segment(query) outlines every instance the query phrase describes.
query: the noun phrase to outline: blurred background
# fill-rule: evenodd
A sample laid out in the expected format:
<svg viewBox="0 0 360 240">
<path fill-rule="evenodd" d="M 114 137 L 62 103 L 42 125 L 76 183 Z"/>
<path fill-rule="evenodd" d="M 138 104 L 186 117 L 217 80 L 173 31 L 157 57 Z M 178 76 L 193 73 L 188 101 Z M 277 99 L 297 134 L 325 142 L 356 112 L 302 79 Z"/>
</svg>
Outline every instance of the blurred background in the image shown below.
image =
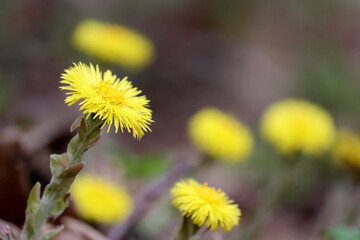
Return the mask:
<svg viewBox="0 0 360 240">
<path fill-rule="evenodd" d="M 67 107 L 64 103 L 65 94 L 59 90 L 61 74 L 76 61 L 99 64 L 101 70 L 109 69 L 121 78 L 127 76 L 150 100 L 153 117 L 152 132 L 145 135 L 141 141 L 136 141 L 128 134 L 103 134 L 101 143 L 87 154 L 87 170 L 110 176 L 125 185 L 135 196 L 169 172 L 176 161 L 192 161 L 198 154 L 188 141 L 187 126 L 189 117 L 203 107 L 214 106 L 232 114 L 248 125 L 257 136 L 259 120 L 265 108 L 274 101 L 290 97 L 302 98 L 319 104 L 331 112 L 337 126 L 359 130 L 360 116 L 360 2 L 355 0 L 275 0 L 271 1 L 251 0 L 168 0 L 107 0 L 1 0 L 0 8 L 0 218 L 20 226 L 23 222 L 27 196 L 31 185 L 38 180 L 44 185 L 50 180 L 49 153 L 63 153 L 72 134 L 68 130 L 71 122 L 80 115 L 77 106 Z M 318 239 L 324 229 L 344 223 L 336 208 L 360 193 L 354 188 L 338 187 L 335 183 L 340 177 L 321 162 L 309 167 L 308 176 L 302 176 L 295 192 L 284 201 L 261 230 L 258 239 Z M 154 61 L 142 71 L 129 70 L 118 65 L 103 63 L 78 51 L 71 43 L 72 32 L 78 23 L 88 18 L 124 25 L 140 32 L 151 40 L 155 49 Z M 221 188 L 238 203 L 243 212 L 241 226 L 227 235 L 207 234 L 207 239 L 236 239 L 243 226 L 246 226 L 248 213 L 256 206 L 264 179 L 276 166 L 271 161 L 277 154 L 257 137 L 256 150 L 246 162 L 234 165 L 220 162 L 197 171 L 195 178 Z M 164 191 L 162 197 L 156 200 L 142 220 L 132 227 L 127 239 L 168 239 L 180 216 L 170 205 L 168 191 Z M 106 233 L 109 227 L 94 226 L 101 232 Z M 76 213 L 71 209 L 66 214 L 76 218 Z"/>
</svg>

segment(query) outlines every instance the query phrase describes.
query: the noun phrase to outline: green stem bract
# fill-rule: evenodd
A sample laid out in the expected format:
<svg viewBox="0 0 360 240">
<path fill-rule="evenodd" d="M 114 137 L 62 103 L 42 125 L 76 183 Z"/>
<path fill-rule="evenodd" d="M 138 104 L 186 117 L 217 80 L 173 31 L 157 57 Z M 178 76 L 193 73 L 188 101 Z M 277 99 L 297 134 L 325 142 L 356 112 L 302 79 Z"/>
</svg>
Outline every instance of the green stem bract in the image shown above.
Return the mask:
<svg viewBox="0 0 360 240">
<path fill-rule="evenodd" d="M 79 127 L 78 133 L 72 138 L 68 145 L 66 153 L 60 155 L 54 154 L 50 156 L 50 165 L 52 176 L 50 183 L 46 186 L 41 199 L 40 196 L 40 184 L 38 183 L 34 186 L 30 193 L 27 206 L 25 223 L 21 233 L 20 240 L 37 240 L 40 234 L 40 230 L 43 224 L 51 217 L 58 217 L 67 207 L 70 194 L 69 190 L 78 173 L 81 171 L 84 166 L 84 162 L 81 161 L 83 153 L 90 147 L 96 143 L 100 136 L 101 127 L 103 123 L 100 119 L 93 119 L 91 115 L 87 120 L 83 117 L 76 127 Z M 58 227 L 45 233 L 41 236 L 41 240 L 49 240 L 54 238 L 62 229 L 62 227 Z"/>
</svg>

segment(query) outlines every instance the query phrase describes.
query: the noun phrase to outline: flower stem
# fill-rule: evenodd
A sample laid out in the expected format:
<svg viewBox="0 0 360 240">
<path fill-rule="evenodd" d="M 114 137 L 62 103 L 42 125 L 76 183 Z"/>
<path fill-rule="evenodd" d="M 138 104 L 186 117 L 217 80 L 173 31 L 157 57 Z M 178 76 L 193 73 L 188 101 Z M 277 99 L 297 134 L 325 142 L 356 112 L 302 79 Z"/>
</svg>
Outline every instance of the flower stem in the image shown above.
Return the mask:
<svg viewBox="0 0 360 240">
<path fill-rule="evenodd" d="M 99 140 L 101 128 L 103 122 L 90 116 L 86 121 L 83 116 L 75 121 L 71 129 L 79 128 L 78 132 L 69 143 L 67 148 L 67 152 L 60 155 L 54 154 L 50 156 L 50 165 L 52 176 L 50 183 L 46 186 L 41 198 L 40 197 L 40 184 L 36 183 L 30 193 L 27 206 L 25 223 L 21 233 L 20 240 L 37 240 L 42 226 L 50 217 L 58 217 L 67 207 L 70 194 L 69 190 L 78 173 L 81 171 L 84 166 L 84 162 L 81 161 L 83 153 L 92 146 Z M 63 229 L 63 225 L 44 233 L 41 237 L 41 240 L 47 240 L 52 239 Z"/>
<path fill-rule="evenodd" d="M 174 238 L 174 240 L 189 240 L 194 236 L 195 236 L 198 231 L 200 228 L 192 223 L 192 221 L 189 217 L 183 216 L 182 221 L 177 233 Z"/>
</svg>

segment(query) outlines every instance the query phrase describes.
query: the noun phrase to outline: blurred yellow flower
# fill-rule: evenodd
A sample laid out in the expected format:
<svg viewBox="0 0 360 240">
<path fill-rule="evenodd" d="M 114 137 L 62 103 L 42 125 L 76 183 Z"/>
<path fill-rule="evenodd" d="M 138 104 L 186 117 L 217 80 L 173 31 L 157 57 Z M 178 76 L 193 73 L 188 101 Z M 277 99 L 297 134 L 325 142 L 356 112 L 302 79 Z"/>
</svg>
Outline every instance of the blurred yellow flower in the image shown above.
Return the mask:
<svg viewBox="0 0 360 240">
<path fill-rule="evenodd" d="M 78 177 L 71 187 L 71 197 L 75 205 L 78 214 L 86 220 L 106 224 L 114 224 L 124 219 L 132 212 L 133 206 L 133 201 L 131 197 L 125 189 L 99 176 L 95 176 L 87 174 L 83 174 Z"/>
<path fill-rule="evenodd" d="M 91 63 L 89 66 L 80 62 L 73 67 L 66 69 L 64 74 L 61 75 L 62 80 L 60 89 L 69 91 L 65 100 L 69 106 L 77 102 L 81 105 L 80 110 L 84 110 L 84 114 L 90 115 L 91 113 L 95 114 L 94 118 L 98 117 L 105 122 L 102 128 L 108 123 L 108 132 L 113 123 L 117 132 L 120 126 L 121 132 L 125 127 L 129 133 L 132 128 L 133 137 L 139 139 L 144 135 L 144 132 L 151 131 L 148 125 L 152 122 L 152 112 L 148 107 L 149 100 L 144 96 L 137 96 L 142 92 L 132 86 L 131 82 L 128 81 L 126 77 L 121 80 L 108 69 L 104 74 L 100 71 L 98 66 L 94 67 Z"/>
<path fill-rule="evenodd" d="M 152 60 L 154 56 L 154 47 L 150 40 L 135 31 L 124 26 L 110 23 L 106 23 L 90 19 L 81 22 L 77 25 L 73 33 L 72 40 L 73 45 L 79 50 L 87 54 L 98 58 L 103 61 L 120 65 L 130 69 L 140 69 L 146 67 Z"/>
<path fill-rule="evenodd" d="M 335 130 L 333 121 L 330 114 L 319 106 L 304 100 L 288 99 L 273 104 L 267 109 L 262 118 L 261 125 L 261 132 L 264 138 L 273 144 L 274 144 L 277 149 L 285 154 L 292 153 L 298 151 L 308 155 L 316 155 L 322 153 L 330 148 L 335 139 Z"/>
<path fill-rule="evenodd" d="M 358 170 L 360 170 L 360 136 L 356 135 L 350 131 L 348 130 L 342 130 L 338 132 L 338 136 L 334 151 L 336 158 L 340 160 L 341 162 L 347 166 L 352 167 Z"/>
<path fill-rule="evenodd" d="M 215 108 L 204 108 L 197 113 L 189 120 L 188 129 L 190 139 L 196 147 L 207 154 L 212 157 L 234 162 L 237 162 L 247 157 L 251 152 L 253 145 L 253 137 L 247 127 L 233 117 Z"/>
<path fill-rule="evenodd" d="M 202 185 L 193 179 L 190 178 L 181 180 L 175 184 L 173 188 L 170 191 L 173 199 L 172 204 L 182 212 L 183 216 L 190 217 L 194 223 L 200 227 L 205 225 L 213 231 L 217 230 L 219 228 L 226 232 L 230 231 L 235 226 L 239 224 L 241 212 L 236 203 L 235 205 L 233 200 L 229 199 L 227 195 L 219 189 L 217 191 L 215 188 L 209 187 L 206 182 Z"/>
</svg>

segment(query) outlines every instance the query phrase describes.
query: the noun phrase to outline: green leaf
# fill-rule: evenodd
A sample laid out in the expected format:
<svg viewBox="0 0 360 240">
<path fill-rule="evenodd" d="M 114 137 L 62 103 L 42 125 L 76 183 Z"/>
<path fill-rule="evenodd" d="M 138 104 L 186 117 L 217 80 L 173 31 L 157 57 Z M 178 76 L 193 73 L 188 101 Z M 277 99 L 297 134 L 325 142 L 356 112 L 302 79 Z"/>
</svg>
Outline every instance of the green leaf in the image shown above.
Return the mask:
<svg viewBox="0 0 360 240">
<path fill-rule="evenodd" d="M 328 235 L 330 236 L 332 240 L 360 240 L 360 231 L 358 230 L 353 229 L 347 226 L 336 226 L 338 227 L 333 227 L 332 229 L 328 231 Z"/>
<path fill-rule="evenodd" d="M 90 141 L 95 138 L 97 138 L 101 131 L 101 128 L 103 124 L 103 121 L 100 120 L 96 118 L 97 119 L 93 119 L 93 116 L 90 116 L 86 121 L 86 122 L 88 126 L 88 131 L 86 141 Z"/>
<path fill-rule="evenodd" d="M 81 118 L 81 121 L 79 131 L 79 135 L 80 141 L 84 141 L 86 139 L 88 131 L 88 126 L 85 120 L 85 118 Z"/>
<path fill-rule="evenodd" d="M 70 184 L 69 186 L 70 186 L 77 174 L 82 170 L 85 165 L 85 163 L 83 162 L 79 162 L 79 163 L 71 167 L 70 167 L 62 172 L 59 177 L 60 178 L 64 179 L 65 181 L 66 182 Z"/>
<path fill-rule="evenodd" d="M 101 137 L 101 135 L 98 135 L 98 136 L 90 140 L 85 143 L 85 147 L 86 149 L 90 148 L 96 144 L 99 140 Z"/>
<path fill-rule="evenodd" d="M 71 193 L 67 193 L 66 195 L 65 193 L 63 197 L 59 197 L 54 200 L 52 204 L 53 204 L 50 210 L 50 214 L 56 218 L 62 214 L 64 210 L 68 207 L 69 204 L 68 201 L 70 194 Z"/>
<path fill-rule="evenodd" d="M 72 165 L 78 161 L 81 161 L 77 158 L 81 157 L 81 154 L 79 157 L 77 153 L 79 146 L 81 143 L 79 135 L 77 135 L 79 134 L 75 135 L 73 139 L 69 142 L 67 149 L 67 151 L 69 162 L 68 164 L 71 166 Z"/>
<path fill-rule="evenodd" d="M 27 203 L 26 214 L 25 227 L 26 225 L 26 231 L 28 235 L 26 236 L 22 232 L 21 238 L 22 240 L 27 238 L 28 237 L 34 237 L 36 236 L 36 232 L 34 228 L 34 220 L 36 215 L 38 211 L 40 200 L 40 193 L 41 187 L 40 183 L 37 182 L 33 187 L 29 195 Z"/>
<path fill-rule="evenodd" d="M 79 128 L 81 124 L 82 120 L 83 122 L 84 117 L 83 115 L 79 117 L 72 123 L 72 124 L 70 128 L 70 132 L 76 131 L 74 130 L 78 128 Z"/>
<path fill-rule="evenodd" d="M 40 191 L 41 187 L 40 183 L 37 182 L 33 187 L 29 195 L 29 197 L 27 203 L 26 215 L 29 216 L 30 216 L 34 215 L 37 211 L 39 205 L 40 199 Z"/>
<path fill-rule="evenodd" d="M 64 228 L 64 226 L 62 225 L 59 226 L 51 230 L 46 232 L 41 236 L 40 240 L 51 240 L 57 236 Z"/>
<path fill-rule="evenodd" d="M 65 153 L 60 155 L 58 154 L 54 154 L 50 155 L 50 166 L 52 174 L 56 176 L 60 175 L 60 174 L 64 169 L 68 168 L 68 161 L 67 154 Z"/>
</svg>

